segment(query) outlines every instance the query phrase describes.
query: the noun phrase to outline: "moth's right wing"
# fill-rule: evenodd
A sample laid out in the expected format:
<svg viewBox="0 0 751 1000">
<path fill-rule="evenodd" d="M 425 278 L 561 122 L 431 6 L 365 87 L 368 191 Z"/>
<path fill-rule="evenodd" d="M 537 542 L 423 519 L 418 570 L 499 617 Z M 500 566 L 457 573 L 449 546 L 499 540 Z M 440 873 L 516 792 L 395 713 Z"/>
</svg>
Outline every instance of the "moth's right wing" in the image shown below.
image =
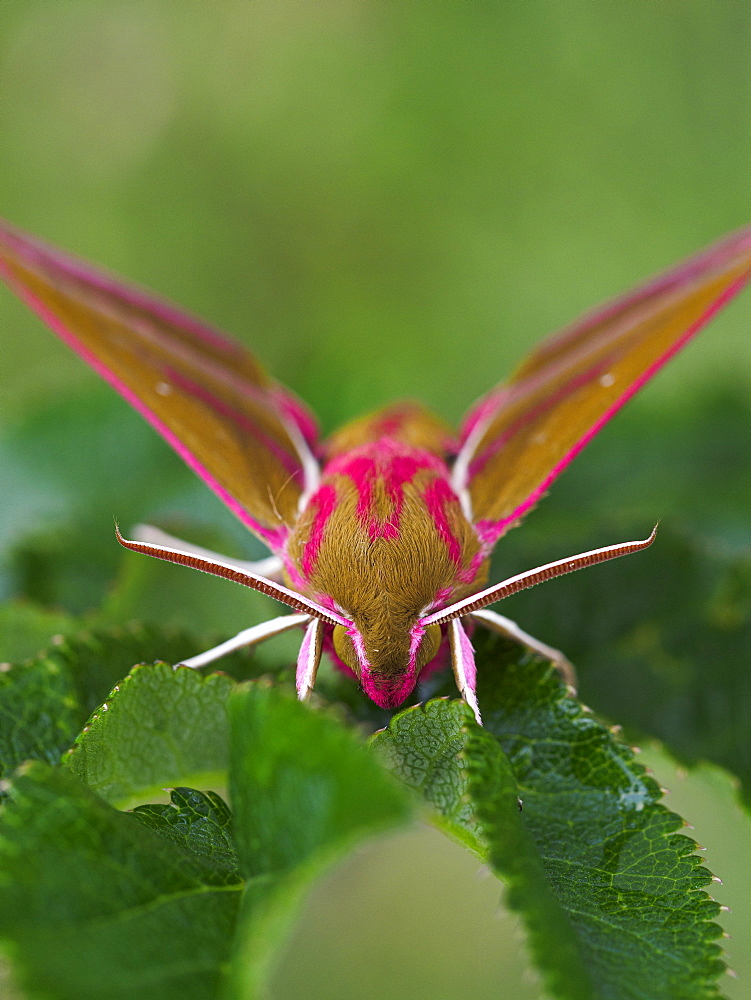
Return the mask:
<svg viewBox="0 0 751 1000">
<path fill-rule="evenodd" d="M 250 353 L 244 348 L 185 313 L 0 221 L 0 276 L 67 343 L 147 419 L 187 463 L 249 528 L 278 552 L 296 518 L 300 496 L 316 487 L 319 466 L 312 452 L 316 436 L 315 421 L 300 401 L 268 376 Z"/>
</svg>

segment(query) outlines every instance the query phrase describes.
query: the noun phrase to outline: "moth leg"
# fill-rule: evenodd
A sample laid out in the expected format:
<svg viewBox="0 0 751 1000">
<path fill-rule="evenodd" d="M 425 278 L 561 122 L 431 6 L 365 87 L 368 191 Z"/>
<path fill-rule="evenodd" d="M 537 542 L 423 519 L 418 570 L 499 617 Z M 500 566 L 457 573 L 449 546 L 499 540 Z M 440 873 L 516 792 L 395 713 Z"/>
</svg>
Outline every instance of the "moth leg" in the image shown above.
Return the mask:
<svg viewBox="0 0 751 1000">
<path fill-rule="evenodd" d="M 133 540 L 166 548 L 176 548 L 207 559 L 220 561 L 231 564 L 239 570 L 262 576 L 279 583 L 282 579 L 283 565 L 281 558 L 277 556 L 270 556 L 264 559 L 253 561 L 238 560 L 215 553 L 202 547 L 180 539 L 156 527 L 145 524 L 136 524 L 132 530 Z"/>
<path fill-rule="evenodd" d="M 575 668 L 563 653 L 541 642 L 522 630 L 514 621 L 491 610 L 483 609 L 471 613 L 468 617 L 472 618 L 491 630 L 508 638 L 524 646 L 531 651 L 549 660 L 562 676 L 564 680 L 575 694 L 577 683 Z"/>
<path fill-rule="evenodd" d="M 313 617 L 308 624 L 298 657 L 296 675 L 296 686 L 299 701 L 307 700 L 313 688 L 315 681 L 321 657 L 324 623 L 320 620 Z"/>
<path fill-rule="evenodd" d="M 309 622 L 311 616 L 304 614 L 286 614 L 251 627 L 242 631 L 232 638 L 205 652 L 182 661 L 174 666 L 184 666 L 196 669 L 204 666 L 240 648 L 256 644 L 272 636 L 277 635 Z"/>
<path fill-rule="evenodd" d="M 472 710 L 478 723 L 482 725 L 481 717 L 476 697 L 476 668 L 473 648 L 460 619 L 453 619 L 448 624 L 448 633 L 450 646 L 452 666 L 457 686 L 461 695 Z"/>
</svg>

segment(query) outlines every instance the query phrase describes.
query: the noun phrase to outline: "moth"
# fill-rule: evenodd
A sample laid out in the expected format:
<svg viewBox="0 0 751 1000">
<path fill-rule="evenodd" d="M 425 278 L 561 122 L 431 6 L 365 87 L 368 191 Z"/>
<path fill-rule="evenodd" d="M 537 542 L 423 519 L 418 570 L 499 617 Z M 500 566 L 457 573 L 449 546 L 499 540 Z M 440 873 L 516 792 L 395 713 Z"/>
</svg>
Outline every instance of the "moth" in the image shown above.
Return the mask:
<svg viewBox="0 0 751 1000">
<path fill-rule="evenodd" d="M 376 704 L 390 710 L 405 701 L 420 678 L 450 659 L 459 690 L 480 721 L 471 633 L 477 625 L 497 630 L 551 659 L 570 680 L 572 669 L 564 657 L 488 607 L 508 595 L 563 574 L 648 547 L 655 537 L 607 546 L 559 560 L 487 586 L 489 557 L 498 540 L 533 508 L 561 472 L 617 411 L 751 279 L 751 225 L 540 343 L 507 382 L 494 388 L 470 409 L 457 434 L 416 402 L 401 402 L 354 421 L 321 443 L 314 418 L 300 400 L 269 376 L 246 349 L 180 310 L 0 222 L 0 271 L 11 288 L 162 435 L 187 464 L 270 550 L 269 558 L 253 564 L 219 556 L 143 526 L 132 540 L 116 534 L 124 547 L 223 577 L 271 596 L 293 611 L 252 627 L 184 664 L 198 668 L 231 651 L 291 629 L 303 630 L 295 680 L 301 700 L 311 692 L 324 648 Z"/>
</svg>

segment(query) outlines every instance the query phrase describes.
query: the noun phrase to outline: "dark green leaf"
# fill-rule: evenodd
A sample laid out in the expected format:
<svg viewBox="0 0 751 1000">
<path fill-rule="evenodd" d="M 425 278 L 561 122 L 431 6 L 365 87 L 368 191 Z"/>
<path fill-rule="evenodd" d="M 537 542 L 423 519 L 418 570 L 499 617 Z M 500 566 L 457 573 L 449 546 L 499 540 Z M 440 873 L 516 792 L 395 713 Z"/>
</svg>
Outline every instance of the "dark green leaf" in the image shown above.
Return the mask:
<svg viewBox="0 0 751 1000">
<path fill-rule="evenodd" d="M 355 735 L 330 716 L 299 703 L 290 694 L 258 681 L 238 690 L 230 700 L 231 740 L 231 795 L 240 868 L 249 880 L 242 908 L 236 956 L 231 975 L 233 1000 L 256 997 L 271 960 L 270 948 L 288 929 L 293 911 L 314 877 L 356 841 L 406 820 L 410 810 L 404 793 Z"/>
<path fill-rule="evenodd" d="M 703 891 L 711 877 L 694 853 L 695 844 L 679 832 L 683 821 L 659 804 L 660 790 L 633 759 L 632 753 L 569 696 L 551 666 L 528 656 L 518 656 L 500 639 L 478 629 L 474 637 L 480 670 L 478 694 L 486 731 L 480 734 L 468 723 L 464 707 L 452 723 L 449 708 L 440 709 L 446 733 L 463 741 L 464 777 L 448 807 L 431 791 L 430 798 L 454 823 L 461 814 L 463 796 L 469 796 L 473 808 L 466 827 L 474 838 L 481 828 L 489 861 L 508 885 L 508 901 L 525 915 L 535 959 L 558 997 L 661 1000 L 702 1000 L 718 996 L 715 981 L 724 968 L 716 941 L 721 929 L 713 922 L 720 908 Z M 443 767 L 441 742 L 435 740 L 435 722 L 429 713 L 413 710 L 398 718 L 378 742 L 401 742 L 400 757 L 411 762 L 416 741 L 423 756 Z M 505 760 L 487 746 L 491 737 L 506 754 L 524 806 L 515 824 Z M 402 772 L 414 783 L 413 765 Z"/>
<path fill-rule="evenodd" d="M 438 812 L 438 825 L 476 851 L 505 882 L 509 904 L 524 915 L 536 955 L 543 955 L 549 986 L 557 996 L 586 1000 L 592 997 L 577 939 L 550 885 L 539 852 L 521 817 L 514 774 L 497 741 L 485 730 L 478 728 L 466 703 L 441 699 L 413 708 L 395 717 L 388 730 L 376 735 L 373 741 L 409 786 L 420 792 Z"/>
<path fill-rule="evenodd" d="M 93 716 L 64 762 L 82 781 L 109 801 L 120 806 L 158 794 L 165 786 L 226 784 L 227 728 L 226 703 L 234 682 L 224 674 L 202 675 L 188 668 L 174 669 L 167 664 L 140 665 L 115 687 L 110 697 Z"/>
<path fill-rule="evenodd" d="M 14 666 L 0 673 L 0 776 L 7 774 L 25 759 L 36 759 L 57 763 L 61 754 L 72 742 L 85 717 L 81 709 L 72 679 L 54 658 L 43 658 Z"/>
<path fill-rule="evenodd" d="M 132 815 L 155 832 L 202 859 L 216 871 L 216 881 L 211 880 L 211 884 L 232 884 L 241 881 L 232 833 L 232 818 L 228 807 L 221 797 L 213 792 L 202 792 L 189 788 L 177 788 L 171 791 L 171 804 L 153 804 L 141 805 L 134 809 Z"/>
<path fill-rule="evenodd" d="M 167 1000 L 214 1000 L 222 967 L 228 960 L 240 894 L 236 889 L 215 887 L 205 880 L 206 867 L 195 855 L 153 833 L 129 815 L 119 814 L 65 772 L 34 763 L 27 765 L 10 786 L 10 801 L 0 822 L 0 936 L 12 942 L 14 966 L 24 986 L 54 1000 Z"/>
</svg>

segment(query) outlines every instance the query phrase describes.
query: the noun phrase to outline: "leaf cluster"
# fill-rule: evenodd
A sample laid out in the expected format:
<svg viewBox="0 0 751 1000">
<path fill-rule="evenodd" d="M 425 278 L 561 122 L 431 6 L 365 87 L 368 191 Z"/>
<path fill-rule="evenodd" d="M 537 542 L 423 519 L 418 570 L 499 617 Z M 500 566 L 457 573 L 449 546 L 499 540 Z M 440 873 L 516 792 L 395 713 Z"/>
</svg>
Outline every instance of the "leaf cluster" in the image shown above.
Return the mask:
<svg viewBox="0 0 751 1000">
<path fill-rule="evenodd" d="M 705 892 L 710 878 L 676 816 L 659 803 L 660 790 L 615 735 L 572 699 L 551 666 L 488 634 L 475 636 L 480 667 L 479 695 L 487 726 L 479 728 L 463 702 L 440 696 L 400 713 L 366 743 L 349 709 L 301 706 L 282 685 L 172 668 L 163 663 L 135 666 L 97 703 L 102 683 L 150 641 L 169 649 L 170 638 L 131 630 L 58 643 L 51 652 L 6 670 L 2 676 L 3 762 L 7 772 L 26 759 L 4 785 L 6 798 L 0 819 L 0 928 L 16 982 L 25 995 L 82 1000 L 101 996 L 103 982 L 110 997 L 249 999 L 263 995 L 278 951 L 309 888 L 330 865 L 364 839 L 424 816 L 475 854 L 505 886 L 506 900 L 526 924 L 531 955 L 552 996 L 575 999 L 604 997 L 717 998 L 716 980 L 723 968 L 719 945 L 718 907 Z"/>
</svg>

